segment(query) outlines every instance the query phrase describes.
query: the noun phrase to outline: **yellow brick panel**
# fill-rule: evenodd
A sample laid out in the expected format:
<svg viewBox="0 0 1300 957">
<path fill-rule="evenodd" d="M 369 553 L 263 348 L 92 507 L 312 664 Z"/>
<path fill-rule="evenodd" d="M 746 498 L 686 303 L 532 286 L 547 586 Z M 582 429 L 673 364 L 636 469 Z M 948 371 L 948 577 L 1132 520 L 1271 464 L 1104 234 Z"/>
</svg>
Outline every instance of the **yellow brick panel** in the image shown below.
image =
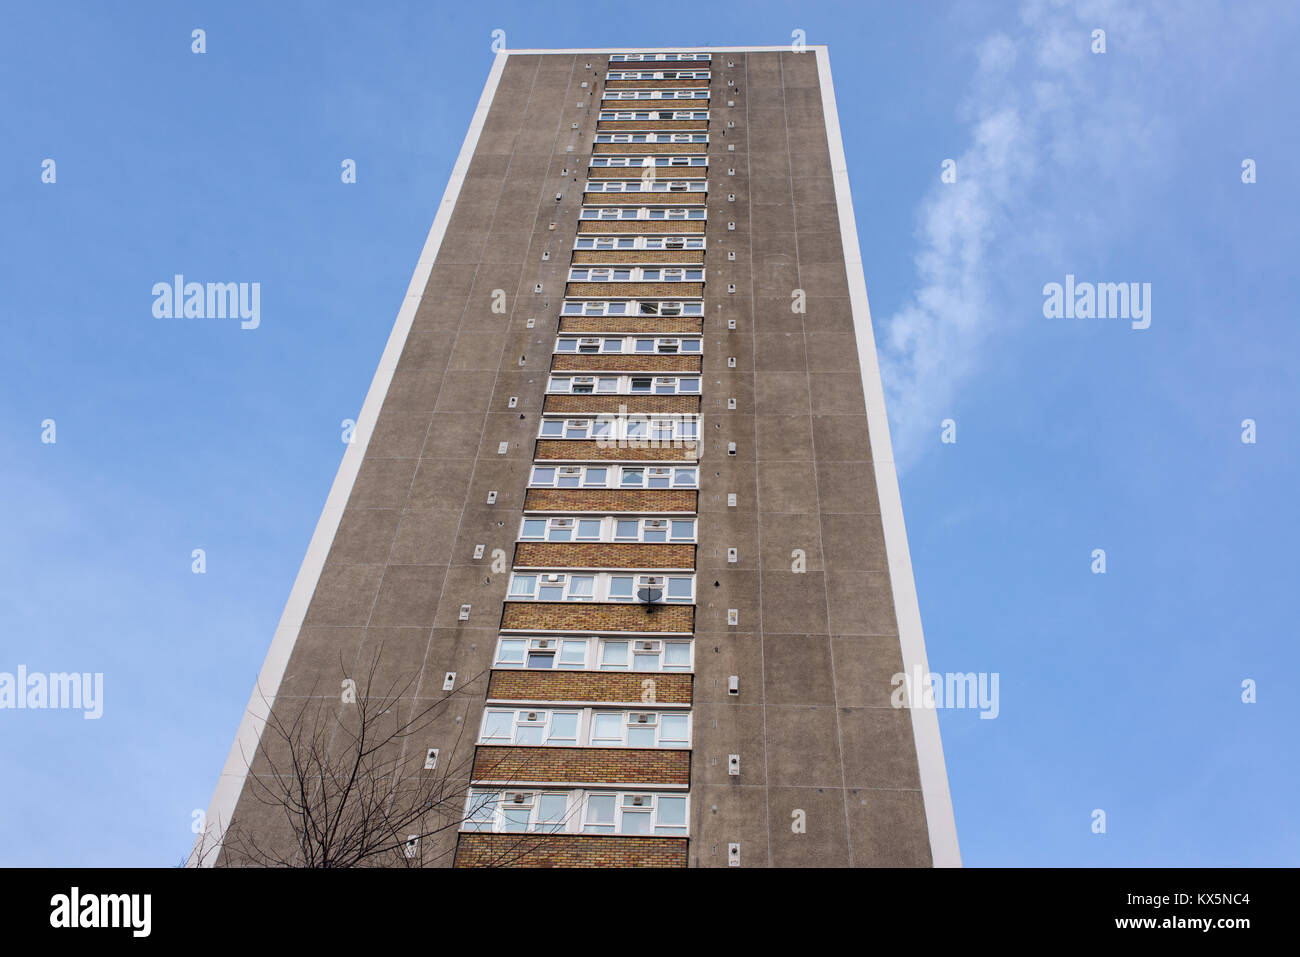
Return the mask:
<svg viewBox="0 0 1300 957">
<path fill-rule="evenodd" d="M 673 513 L 694 514 L 697 509 L 697 491 L 683 489 L 528 489 L 525 494 L 524 511 L 553 511 L 594 513 L 627 512 L 668 514 Z"/>
<path fill-rule="evenodd" d="M 501 628 L 523 630 L 649 633 L 654 632 L 690 634 L 693 630 L 694 606 L 681 604 L 660 604 L 656 605 L 605 603 L 561 602 L 505 602 Z"/>
<path fill-rule="evenodd" d="M 633 354 L 629 355 L 597 354 L 556 354 L 553 358 L 552 371 L 583 372 L 617 371 L 638 372 L 700 372 L 702 359 L 699 355 L 678 354 Z"/>
<path fill-rule="evenodd" d="M 521 542 L 516 545 L 513 564 L 515 568 L 545 569 L 568 568 L 655 569 L 694 570 L 696 545 L 692 544 L 674 543 L 589 543 Z"/>
<path fill-rule="evenodd" d="M 650 703 L 673 704 L 690 704 L 692 700 L 692 674 L 676 672 L 621 672 L 509 669 L 498 669 L 491 672 L 486 698 L 493 700 L 592 702 L 622 703 L 634 706 Z"/>
<path fill-rule="evenodd" d="M 536 868 L 600 868 L 622 867 L 685 868 L 688 863 L 688 838 L 580 834 L 565 834 L 461 833 L 457 845 L 454 866 L 461 868 L 503 867 Z"/>
</svg>

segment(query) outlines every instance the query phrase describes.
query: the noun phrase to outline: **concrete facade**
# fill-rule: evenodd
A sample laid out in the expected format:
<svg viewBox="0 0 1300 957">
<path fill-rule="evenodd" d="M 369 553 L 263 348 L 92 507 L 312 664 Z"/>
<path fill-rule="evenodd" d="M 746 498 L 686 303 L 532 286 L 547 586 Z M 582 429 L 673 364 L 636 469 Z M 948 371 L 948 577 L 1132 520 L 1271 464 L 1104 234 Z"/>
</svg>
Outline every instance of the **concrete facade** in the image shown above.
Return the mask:
<svg viewBox="0 0 1300 957">
<path fill-rule="evenodd" d="M 728 866 L 774 866 L 924 866 L 959 864 L 936 721 L 891 705 L 892 677 L 925 658 L 892 467 L 870 332 L 848 197 L 825 50 L 719 49 L 707 60 L 610 62 L 610 51 L 501 53 L 440 219 L 444 230 L 419 289 L 413 282 L 406 332 L 390 341 L 391 379 L 371 390 L 376 409 L 330 528 L 325 516 L 295 592 L 311 589 L 298 619 L 287 610 L 260 687 L 279 709 L 312 695 L 346 721 L 337 675 L 355 673 L 383 647 L 382 678 L 410 684 L 398 707 L 415 709 L 444 698 L 444 675 L 457 673 L 456 691 L 411 748 L 460 746 L 470 777 L 498 790 L 689 794 L 688 833 L 591 837 L 578 810 L 563 835 L 540 838 L 509 862 L 523 866 Z M 474 744 L 485 709 L 536 706 L 689 713 L 689 748 L 653 749 Z M 646 699 L 631 672 L 493 668 L 500 637 L 693 638 L 693 666 L 687 674 L 662 672 L 663 695 Z M 694 601 L 685 605 L 507 599 L 513 570 L 605 575 L 681 570 L 694 575 Z M 697 515 L 693 544 L 519 542 L 524 517 Z M 598 440 L 540 437 L 541 421 L 613 413 L 617 401 L 630 413 L 698 415 L 699 441 L 674 448 L 602 447 Z M 530 488 L 533 464 L 602 467 L 695 466 L 696 489 Z M 707 166 L 681 167 L 682 180 L 706 177 L 707 192 L 590 193 L 583 185 L 617 174 L 592 157 L 706 156 Z M 551 373 L 697 377 L 699 396 L 548 395 Z M 559 354 L 559 334 L 698 337 L 699 353 L 654 356 Z M 249 799 L 241 760 L 233 751 L 208 820 L 217 838 L 230 820 L 253 831 L 278 827 L 273 811 Z M 702 318 L 560 316 L 566 300 L 702 300 Z M 571 265 L 641 269 L 672 265 L 706 270 L 704 282 L 568 281 Z M 504 835 L 448 830 L 430 838 L 434 864 L 481 865 Z M 578 236 L 705 236 L 701 251 L 574 249 Z M 580 220 L 582 208 L 639 205 L 707 209 L 706 220 Z M 699 144 L 600 143 L 598 134 L 646 130 L 707 132 Z M 708 90 L 709 99 L 601 102 L 607 90 Z M 707 120 L 601 120 L 600 110 L 707 111 Z M 608 72 L 707 71 L 708 79 L 608 79 Z M 506 752 L 511 756 L 509 780 L 481 768 Z M 494 553 L 509 555 L 510 570 L 493 569 Z M 240 753 L 257 735 L 241 727 Z"/>
</svg>

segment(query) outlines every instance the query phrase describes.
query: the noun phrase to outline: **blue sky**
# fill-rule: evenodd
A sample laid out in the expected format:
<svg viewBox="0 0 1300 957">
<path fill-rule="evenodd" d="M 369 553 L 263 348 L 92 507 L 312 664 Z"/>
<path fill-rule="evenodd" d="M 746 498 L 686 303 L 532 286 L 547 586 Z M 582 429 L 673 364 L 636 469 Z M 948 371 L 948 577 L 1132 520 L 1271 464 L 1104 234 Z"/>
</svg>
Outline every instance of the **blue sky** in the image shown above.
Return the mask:
<svg viewBox="0 0 1300 957">
<path fill-rule="evenodd" d="M 1297 823 L 1296 551 L 1300 531 L 1294 266 L 1300 217 L 1294 4 L 699 4 L 662 0 L 651 23 L 582 19 L 586 4 L 48 4 L 10 8 L 0 39 L 0 286 L 3 290 L 0 501 L 0 670 L 104 672 L 105 715 L 93 722 L 74 712 L 0 712 L 0 865 L 174 865 L 189 850 L 191 812 L 206 805 L 343 452 L 339 424 L 358 412 L 489 69 L 493 29 L 513 48 L 788 43 L 793 29 L 829 46 L 930 662 L 935 671 L 999 673 L 1000 716 L 945 709 L 939 715 L 963 858 L 967 865 L 1295 865 L 1300 859 Z M 154 319 L 150 288 L 176 274 L 262 283 L 261 328 Z M 1065 279 L 1152 284 L 1151 328 L 1112 319 L 1045 319 L 1042 286 Z M 339 183 L 342 159 L 357 161 L 358 183 Z M 207 574 L 190 574 L 193 548 L 206 549 Z M 207 53 L 190 53 L 193 28 L 206 30 Z M 1242 680 L 1257 681 L 1258 703 L 1241 703 Z M 1107 834 L 1091 833 L 1092 810 L 1106 810 Z M 1094 28 L 1106 30 L 1106 53 L 1089 52 Z M 955 420 L 957 442 L 940 442 L 942 420 Z M 44 419 L 56 420 L 57 443 L 41 443 Z M 1106 574 L 1090 572 L 1095 548 L 1106 550 Z M 939 181 L 944 159 L 956 161 L 957 182 Z M 40 182 L 44 159 L 56 160 L 56 183 Z M 1245 418 L 1256 420 L 1257 442 L 1240 441 Z M 1240 180 L 1245 158 L 1256 161 L 1257 183 Z"/>
</svg>

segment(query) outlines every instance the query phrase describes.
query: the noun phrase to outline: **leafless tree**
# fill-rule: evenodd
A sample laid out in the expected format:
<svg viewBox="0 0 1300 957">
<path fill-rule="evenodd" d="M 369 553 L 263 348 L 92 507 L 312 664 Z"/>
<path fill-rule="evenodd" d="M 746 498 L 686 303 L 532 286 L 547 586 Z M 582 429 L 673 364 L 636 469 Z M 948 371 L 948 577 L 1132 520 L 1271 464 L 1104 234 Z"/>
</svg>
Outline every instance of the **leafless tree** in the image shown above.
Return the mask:
<svg viewBox="0 0 1300 957">
<path fill-rule="evenodd" d="M 472 730 L 466 742 L 466 722 L 457 721 L 452 739 L 439 747 L 436 760 L 428 753 L 429 729 L 448 713 L 451 701 L 478 685 L 486 671 L 433 700 L 411 697 L 415 676 L 375 692 L 382 647 L 375 653 L 363 682 L 352 682 L 341 661 L 342 695 L 316 696 L 274 700 L 247 777 L 241 805 L 251 800 L 271 812 L 246 825 L 238 813 L 216 847 L 205 830 L 191 854 L 190 864 L 212 863 L 206 858 L 218 854 L 223 865 L 331 868 L 374 866 L 435 866 L 448 863 L 456 848 L 456 833 L 475 810 L 468 805 L 476 749 Z M 543 851 L 548 834 L 518 834 L 499 844 L 479 866 L 511 866 Z M 502 792 L 520 773 L 519 760 L 506 758 L 487 768 L 480 762 L 476 774 L 494 782 L 493 788 L 474 787 L 474 794 Z M 451 727 L 443 721 L 439 734 Z"/>
</svg>

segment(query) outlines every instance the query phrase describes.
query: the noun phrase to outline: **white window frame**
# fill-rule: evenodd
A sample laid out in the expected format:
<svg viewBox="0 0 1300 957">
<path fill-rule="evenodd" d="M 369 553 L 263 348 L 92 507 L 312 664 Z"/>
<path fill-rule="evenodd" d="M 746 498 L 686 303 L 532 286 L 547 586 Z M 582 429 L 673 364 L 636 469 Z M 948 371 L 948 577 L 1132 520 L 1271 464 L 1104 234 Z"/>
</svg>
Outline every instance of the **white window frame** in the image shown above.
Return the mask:
<svg viewBox="0 0 1300 957">
<path fill-rule="evenodd" d="M 665 267 L 591 266 L 571 267 L 568 274 L 568 282 L 706 282 L 705 269 L 701 266 L 686 265 Z"/>
<path fill-rule="evenodd" d="M 690 837 L 691 795 L 685 791 L 530 788 L 477 788 L 470 789 L 459 830 L 468 833 L 551 833 L 645 834 L 651 836 Z M 565 814 L 561 827 L 547 827 L 538 820 L 542 798 L 565 797 Z M 591 798 L 604 799 L 602 803 L 607 804 L 612 800 L 614 813 L 608 829 L 592 820 Z M 649 831 L 632 831 L 624 826 L 624 812 L 649 814 Z M 528 808 L 527 818 L 522 829 L 507 826 L 506 808 Z M 681 824 L 660 823 L 660 814 L 666 800 L 673 809 L 680 809 Z M 524 799 L 518 805 L 512 799 L 518 794 Z M 490 814 L 482 814 L 490 808 Z"/>
<path fill-rule="evenodd" d="M 584 192 L 594 193 L 681 192 L 708 192 L 707 181 L 703 179 L 687 180 L 638 180 L 596 179 L 585 181 Z"/>
<path fill-rule="evenodd" d="M 689 638 L 641 638 L 633 635 L 587 636 L 544 636 L 505 634 L 499 636 L 492 665 L 492 669 L 540 671 L 592 671 L 642 673 L 692 673 L 694 669 L 694 641 Z M 621 646 L 623 662 L 606 663 L 617 646 Z M 684 662 L 669 664 L 670 651 L 673 657 L 680 657 L 684 651 Z M 575 663 L 574 650 L 581 647 L 581 663 Z M 522 650 L 519 656 L 505 654 L 517 646 Z M 550 663 L 544 666 L 531 661 L 549 659 Z"/>
<path fill-rule="evenodd" d="M 701 394 L 702 375 L 698 373 L 668 374 L 638 373 L 608 373 L 596 375 L 557 373 L 549 376 L 546 391 L 547 395 L 591 394 L 596 395 L 682 395 L 697 396 Z M 591 438 L 590 434 L 584 436 L 576 434 L 582 428 L 575 426 L 572 430 L 575 434 L 569 436 L 570 428 L 566 423 L 561 435 L 538 436 L 550 438 Z M 588 379 L 594 380 L 589 392 L 584 381 Z M 607 387 L 611 380 L 617 380 L 614 390 Z M 649 381 L 648 387 L 640 384 L 645 380 Z M 573 419 L 574 423 L 585 420 Z M 588 426 L 588 433 L 594 426 Z"/>
<path fill-rule="evenodd" d="M 561 308 L 561 316 L 611 316 L 634 317 L 650 316 L 671 317 L 703 317 L 703 300 L 598 300 L 570 299 L 564 301 Z"/>
<path fill-rule="evenodd" d="M 682 167 L 691 168 L 702 167 L 707 168 L 709 163 L 707 154 L 631 154 L 627 155 L 597 154 L 590 159 L 589 168 L 634 168 Z M 647 166 L 646 159 L 654 161 Z"/>
<path fill-rule="evenodd" d="M 638 517 L 597 516 L 570 514 L 545 517 L 526 514 L 520 519 L 517 542 L 542 543 L 640 543 L 695 544 L 697 540 L 697 518 L 668 515 L 654 515 Z M 588 530 L 588 537 L 578 537 L 580 523 L 593 523 L 597 524 L 594 533 Z M 529 523 L 544 523 L 540 534 L 530 534 Z M 629 538 L 626 526 L 630 522 L 637 526 L 635 535 Z M 655 537 L 660 532 L 660 525 L 650 523 L 663 523 L 664 538 L 659 543 Z M 689 530 L 683 531 L 679 526 L 689 524 Z M 553 536 L 561 536 L 567 531 L 571 537 L 566 538 Z"/>
<path fill-rule="evenodd" d="M 655 604 L 695 604 L 695 573 L 643 573 L 597 572 L 569 573 L 565 572 L 512 571 L 505 601 L 535 601 L 575 603 L 607 602 L 623 604 L 646 604 L 637 595 L 638 591 L 656 587 L 663 593 Z M 576 581 L 592 580 L 592 594 L 573 596 L 573 586 Z M 556 578 L 563 591 L 562 597 L 539 597 L 542 587 L 554 587 Z M 517 590 L 516 583 L 526 578 L 533 581 L 531 595 Z M 679 594 L 670 597 L 669 592 L 674 590 Z M 630 578 L 630 591 L 626 587 Z"/>
<path fill-rule="evenodd" d="M 639 466 L 595 465 L 591 466 L 571 465 L 556 466 L 550 465 L 534 465 L 530 477 L 529 488 L 588 489 L 596 488 L 619 489 L 698 489 L 698 466 L 651 465 Z M 601 484 L 589 484 L 589 475 L 593 470 L 605 473 Z M 577 470 L 578 485 L 558 484 L 562 479 L 567 481 L 574 473 L 569 470 Z M 544 484 L 539 477 L 538 473 L 553 472 L 552 484 Z M 625 484 L 624 477 L 635 474 L 641 478 L 637 484 Z M 666 484 L 649 485 L 650 480 Z"/>
<path fill-rule="evenodd" d="M 558 355 L 583 355 L 592 354 L 615 355 L 702 355 L 702 338 L 692 335 L 654 337 L 650 336 L 591 336 L 564 333 L 557 338 L 553 352 Z"/>
</svg>

